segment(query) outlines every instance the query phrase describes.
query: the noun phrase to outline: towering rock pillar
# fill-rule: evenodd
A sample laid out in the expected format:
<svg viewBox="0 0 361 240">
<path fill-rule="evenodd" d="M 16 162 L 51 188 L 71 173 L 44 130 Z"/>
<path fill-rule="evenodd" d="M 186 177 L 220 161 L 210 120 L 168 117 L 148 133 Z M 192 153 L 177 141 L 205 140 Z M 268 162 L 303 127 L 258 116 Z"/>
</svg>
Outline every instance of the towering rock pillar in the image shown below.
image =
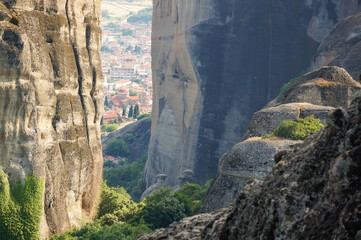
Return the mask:
<svg viewBox="0 0 361 240">
<path fill-rule="evenodd" d="M 102 97 L 103 81 L 99 53 L 101 40 L 100 17 L 100 0 L 1 0 L 0 5 L 0 164 L 9 176 L 10 182 L 15 182 L 18 178 L 22 179 L 28 174 L 34 173 L 45 180 L 44 203 L 44 212 L 41 228 L 43 238 L 67 230 L 73 226 L 78 225 L 81 220 L 92 217 L 99 194 L 102 172 L 102 156 L 99 125 L 103 109 Z"/>
<path fill-rule="evenodd" d="M 325 1 L 317 0 L 301 1 L 279 0 L 155 0 L 154 5 L 152 45 L 154 98 L 153 104 L 152 133 L 149 149 L 149 157 L 146 167 L 146 178 L 148 187 L 156 182 L 156 174 L 167 174 L 167 185 L 176 185 L 178 176 L 186 169 L 194 171 L 196 182 L 202 184 L 216 175 L 218 159 L 240 139 L 252 114 L 277 95 L 282 85 L 307 70 L 310 61 L 315 53 L 320 42 L 339 19 L 348 13 L 339 1 Z"/>
</svg>

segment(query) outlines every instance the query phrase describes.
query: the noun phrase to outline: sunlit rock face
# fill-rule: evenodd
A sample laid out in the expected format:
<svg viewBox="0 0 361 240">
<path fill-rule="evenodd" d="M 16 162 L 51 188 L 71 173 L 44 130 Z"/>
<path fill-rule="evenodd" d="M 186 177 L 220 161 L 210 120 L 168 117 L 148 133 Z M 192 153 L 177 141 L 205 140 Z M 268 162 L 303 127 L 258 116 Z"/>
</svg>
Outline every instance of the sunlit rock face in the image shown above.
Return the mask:
<svg viewBox="0 0 361 240">
<path fill-rule="evenodd" d="M 100 17 L 100 0 L 53 0 L 49 1 L 31 0 L 3 0 L 0 4 L 0 163 L 12 183 L 32 173 L 42 177 L 45 181 L 43 220 L 41 224 L 42 238 L 70 229 L 79 224 L 81 220 L 90 218 L 94 215 L 95 205 L 99 194 L 102 171 L 102 156 L 99 125 L 103 109 L 102 95 L 103 83 L 99 53 L 101 40 Z"/>
<path fill-rule="evenodd" d="M 319 45 L 333 26 L 341 19 L 358 11 L 358 1 L 325 1 L 317 0 L 300 1 L 278 0 L 274 1 L 260 0 L 251 1 L 241 0 L 154 0 L 154 7 L 152 44 L 154 95 L 152 125 L 152 135 L 149 148 L 149 157 L 146 168 L 146 178 L 148 187 L 156 182 L 156 174 L 167 174 L 167 185 L 176 185 L 178 177 L 183 170 L 190 169 L 195 173 L 194 180 L 201 185 L 216 175 L 219 158 L 240 140 L 253 113 L 260 109 L 270 100 L 276 96 L 284 83 L 306 71 Z"/>
</svg>

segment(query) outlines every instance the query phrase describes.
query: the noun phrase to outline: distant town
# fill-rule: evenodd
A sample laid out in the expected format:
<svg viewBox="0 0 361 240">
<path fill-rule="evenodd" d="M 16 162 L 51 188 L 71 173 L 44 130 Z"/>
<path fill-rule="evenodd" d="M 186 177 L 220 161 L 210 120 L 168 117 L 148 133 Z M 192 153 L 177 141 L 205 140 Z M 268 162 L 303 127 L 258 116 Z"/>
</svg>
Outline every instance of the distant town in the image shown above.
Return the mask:
<svg viewBox="0 0 361 240">
<path fill-rule="evenodd" d="M 103 35 L 101 52 L 102 68 L 104 79 L 104 96 L 105 110 L 102 122 L 104 133 L 111 132 L 128 123 L 135 121 L 140 116 L 149 115 L 152 110 L 152 81 L 151 58 L 151 30 L 152 8 L 152 1 L 134 1 L 104 1 L 102 4 L 102 21 Z M 112 124 L 112 127 L 108 126 Z"/>
</svg>

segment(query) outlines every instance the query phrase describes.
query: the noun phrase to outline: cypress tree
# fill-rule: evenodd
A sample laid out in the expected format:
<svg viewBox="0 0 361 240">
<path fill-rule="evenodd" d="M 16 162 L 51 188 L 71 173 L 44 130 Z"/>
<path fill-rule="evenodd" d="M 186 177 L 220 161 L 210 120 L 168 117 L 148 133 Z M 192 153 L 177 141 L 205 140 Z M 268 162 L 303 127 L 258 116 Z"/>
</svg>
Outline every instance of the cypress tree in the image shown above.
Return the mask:
<svg viewBox="0 0 361 240">
<path fill-rule="evenodd" d="M 123 116 L 127 115 L 126 114 L 126 107 L 124 105 L 122 115 Z"/>
<path fill-rule="evenodd" d="M 136 118 L 139 114 L 139 105 L 137 105 L 139 104 L 135 105 L 134 110 L 133 118 Z"/>
<path fill-rule="evenodd" d="M 128 118 L 131 118 L 133 115 L 133 106 L 132 104 L 128 114 Z"/>
</svg>

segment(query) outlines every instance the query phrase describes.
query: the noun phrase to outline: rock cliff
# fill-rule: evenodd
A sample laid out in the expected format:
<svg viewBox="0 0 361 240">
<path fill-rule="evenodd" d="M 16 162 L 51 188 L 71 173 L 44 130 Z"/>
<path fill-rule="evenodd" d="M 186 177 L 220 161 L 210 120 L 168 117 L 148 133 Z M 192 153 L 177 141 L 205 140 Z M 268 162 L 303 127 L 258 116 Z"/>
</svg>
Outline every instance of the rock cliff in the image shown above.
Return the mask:
<svg viewBox="0 0 361 240">
<path fill-rule="evenodd" d="M 361 35 L 360 31 L 361 19 L 361 15 L 359 14 L 354 16 L 349 17 L 338 23 L 327 37 L 322 43 L 319 48 L 313 60 L 311 65 L 311 69 L 316 69 L 322 66 L 338 66 L 346 69 L 351 75 L 355 79 L 359 79 L 361 71 L 360 60 L 361 62 Z"/>
<path fill-rule="evenodd" d="M 155 183 L 157 174 L 167 174 L 167 185 L 174 186 L 181 172 L 188 168 L 195 173 L 194 180 L 201 185 L 216 175 L 218 159 L 234 145 L 243 135 L 248 122 L 254 112 L 260 109 L 269 101 L 277 95 L 281 86 L 307 68 L 319 45 L 333 26 L 340 20 L 359 11 L 359 1 L 321 0 L 298 1 L 280 0 L 271 1 L 265 0 L 248 1 L 244 0 L 206 0 L 202 1 L 176 0 L 154 0 L 152 47 L 154 94 L 152 124 L 152 134 L 149 149 L 149 157 L 146 167 L 147 187 Z"/>
<path fill-rule="evenodd" d="M 148 148 L 151 132 L 150 134 L 151 126 L 151 118 L 146 118 L 140 120 L 125 127 L 103 138 L 102 139 L 102 146 L 106 149 L 107 144 L 113 140 L 119 137 L 125 140 L 127 134 L 131 134 L 135 137 L 135 141 L 127 144 L 130 151 L 129 161 L 134 162 L 148 153 Z"/>
<path fill-rule="evenodd" d="M 284 120 L 295 120 L 313 115 L 326 125 L 329 115 L 338 107 L 346 109 L 354 98 L 361 95 L 361 85 L 352 79 L 351 77 L 344 69 L 336 67 L 324 67 L 306 74 L 299 79 L 297 83 L 288 90 L 285 95 L 283 101 L 276 104 L 272 101 L 269 105 L 276 105 L 278 106 L 265 108 L 259 111 L 254 114 L 245 134 L 242 139 L 244 140 L 236 145 L 227 153 L 221 159 L 218 168 L 218 173 L 209 190 L 204 200 L 201 212 L 208 212 L 229 206 L 239 194 L 249 179 L 264 180 L 276 163 L 274 157 L 276 153 L 279 158 L 302 141 L 292 141 L 284 139 L 265 139 L 259 138 L 268 133 L 272 133 Z"/>
<path fill-rule="evenodd" d="M 191 239 L 361 239 L 360 213 L 361 203 L 361 192 L 359 187 L 361 183 L 361 97 L 355 99 L 348 112 L 338 109 L 331 115 L 328 126 L 322 131 L 307 139 L 303 144 L 284 156 L 263 183 L 255 181 L 246 186 L 231 208 L 230 213 L 225 209 L 214 213 L 198 215 L 178 223 L 174 223 L 167 229 L 158 230 L 152 234 L 143 236 L 139 239 L 188 239 L 183 236 L 195 236 Z"/>
<path fill-rule="evenodd" d="M 95 205 L 98 198 L 102 172 L 102 160 L 99 123 L 102 115 L 102 97 L 103 81 L 99 53 L 101 40 L 100 17 L 100 0 L 53 0 L 49 1 L 31 0 L 1 0 L 0 5 L 0 164 L 9 176 L 10 182 L 14 183 L 18 178 L 23 179 L 28 174 L 34 174 L 42 177 L 45 182 L 45 189 L 43 199 L 43 217 L 41 228 L 43 238 L 59 233 L 79 224 L 82 219 L 89 219 L 94 215 Z"/>
</svg>

